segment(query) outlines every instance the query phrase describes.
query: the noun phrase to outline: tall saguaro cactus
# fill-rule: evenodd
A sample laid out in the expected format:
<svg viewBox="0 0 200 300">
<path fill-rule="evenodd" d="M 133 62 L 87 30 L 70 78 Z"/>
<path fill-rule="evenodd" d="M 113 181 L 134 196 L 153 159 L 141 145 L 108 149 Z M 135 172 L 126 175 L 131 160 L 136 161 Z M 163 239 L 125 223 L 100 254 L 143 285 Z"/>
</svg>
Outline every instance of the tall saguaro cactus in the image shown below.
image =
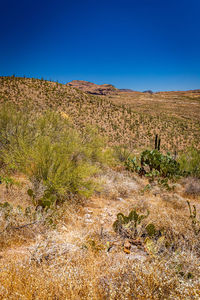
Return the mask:
<svg viewBox="0 0 200 300">
<path fill-rule="evenodd" d="M 155 150 L 161 151 L 160 150 L 161 139 L 158 137 L 158 134 L 156 134 L 155 139 Z"/>
</svg>

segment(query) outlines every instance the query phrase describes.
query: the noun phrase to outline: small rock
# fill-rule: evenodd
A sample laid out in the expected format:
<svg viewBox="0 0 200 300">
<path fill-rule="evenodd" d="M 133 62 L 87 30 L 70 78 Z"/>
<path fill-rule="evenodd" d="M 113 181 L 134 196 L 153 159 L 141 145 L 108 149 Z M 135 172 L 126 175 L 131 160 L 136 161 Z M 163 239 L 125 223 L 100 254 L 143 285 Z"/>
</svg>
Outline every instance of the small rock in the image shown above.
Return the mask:
<svg viewBox="0 0 200 300">
<path fill-rule="evenodd" d="M 85 218 L 88 219 L 92 218 L 91 217 L 91 215 L 89 214 L 85 214 Z"/>
<path fill-rule="evenodd" d="M 124 251 L 126 254 L 130 254 L 131 245 L 129 241 L 130 240 L 126 240 L 124 244 Z"/>
<path fill-rule="evenodd" d="M 142 241 L 139 239 L 133 239 L 131 240 L 131 244 L 132 244 L 136 246 L 141 246 L 142 245 Z"/>
<path fill-rule="evenodd" d="M 124 248 L 124 252 L 127 254 L 130 254 L 130 250 L 126 248 Z"/>
<path fill-rule="evenodd" d="M 93 223 L 93 220 L 89 219 L 85 219 L 85 222 L 88 223 Z"/>
<path fill-rule="evenodd" d="M 118 197 L 115 199 L 121 202 L 124 202 L 124 199 L 120 197 Z"/>
<path fill-rule="evenodd" d="M 87 207 L 83 209 L 88 213 L 91 214 L 94 212 L 92 210 Z"/>
</svg>

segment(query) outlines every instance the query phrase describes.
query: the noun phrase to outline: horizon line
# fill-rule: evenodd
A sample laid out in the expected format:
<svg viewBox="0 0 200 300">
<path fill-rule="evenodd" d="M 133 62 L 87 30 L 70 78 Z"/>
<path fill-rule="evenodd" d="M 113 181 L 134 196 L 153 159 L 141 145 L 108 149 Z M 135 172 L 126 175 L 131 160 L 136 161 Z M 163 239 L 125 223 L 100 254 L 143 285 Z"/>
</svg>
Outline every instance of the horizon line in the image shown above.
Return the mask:
<svg viewBox="0 0 200 300">
<path fill-rule="evenodd" d="M 92 83 L 98 85 L 104 85 L 102 84 L 98 84 L 87 80 L 79 79 L 73 79 L 69 81 L 63 82 L 65 81 L 60 81 L 53 79 L 49 78 L 49 79 L 44 78 L 44 76 L 38 77 L 32 76 L 34 77 L 29 77 L 25 75 L 21 76 L 17 76 L 16 74 L 11 74 L 13 75 L 0 75 L 0 79 L 2 77 L 18 78 L 31 79 L 41 80 L 46 81 L 53 82 L 65 85 L 73 81 L 82 81 Z M 133 89 L 128 87 L 119 88 L 114 85 L 115 84 L 109 83 L 103 83 L 105 84 L 109 84 L 118 89 L 119 90 L 130 90 L 133 92 L 139 92 L 141 93 L 148 92 L 148 91 L 153 93 L 168 92 L 186 92 L 200 90 L 200 86 L 199 88 L 191 89 L 187 89 L 167 90 L 156 90 L 149 88 L 142 90 L 143 91 Z"/>
</svg>

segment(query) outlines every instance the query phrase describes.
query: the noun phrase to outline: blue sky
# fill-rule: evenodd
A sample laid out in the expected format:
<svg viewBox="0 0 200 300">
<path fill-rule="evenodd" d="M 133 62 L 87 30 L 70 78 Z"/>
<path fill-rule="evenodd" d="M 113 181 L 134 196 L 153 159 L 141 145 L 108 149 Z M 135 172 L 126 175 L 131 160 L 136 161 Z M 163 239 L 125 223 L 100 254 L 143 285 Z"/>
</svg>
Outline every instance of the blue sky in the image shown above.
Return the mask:
<svg viewBox="0 0 200 300">
<path fill-rule="evenodd" d="M 0 75 L 11 75 L 32 77 L 49 79 L 65 83 L 74 79 L 91 81 L 99 84 L 110 83 L 119 88 L 130 88 L 141 91 L 151 89 L 155 91 L 162 90 L 183 90 L 200 88 L 200 0 L 122 0 L 108 1 L 84 0 L 80 1 L 56 0 L 28 0 L 24 1 L 0 0 Z"/>
</svg>

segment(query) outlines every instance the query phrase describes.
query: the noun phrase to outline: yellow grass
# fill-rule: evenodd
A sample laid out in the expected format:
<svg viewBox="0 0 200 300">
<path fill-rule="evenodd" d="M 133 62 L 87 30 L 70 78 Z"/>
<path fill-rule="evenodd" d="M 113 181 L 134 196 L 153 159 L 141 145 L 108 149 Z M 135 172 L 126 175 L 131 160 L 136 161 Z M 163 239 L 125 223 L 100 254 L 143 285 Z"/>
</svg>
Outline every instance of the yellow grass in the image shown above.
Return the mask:
<svg viewBox="0 0 200 300">
<path fill-rule="evenodd" d="M 187 198 L 182 197 L 184 189 L 183 185 L 178 185 L 174 194 L 160 190 L 159 194 L 153 196 L 153 191 L 143 194 L 139 193 L 146 183 L 146 179 L 132 178 L 133 183 L 132 188 L 122 197 L 119 186 L 127 186 L 129 182 L 128 174 L 122 172 L 118 173 L 108 170 L 105 174 L 102 190 L 99 194 L 86 201 L 83 206 L 75 206 L 67 204 L 58 208 L 56 218 L 56 228 L 48 225 L 32 225 L 24 229 L 5 231 L 5 235 L 1 235 L 1 240 L 8 243 L 2 243 L 0 257 L 0 280 L 1 284 L 0 293 L 1 299 L 199 299 L 200 295 L 199 240 L 192 230 L 188 209 L 185 203 Z M 140 233 L 145 224 L 153 222 L 157 228 L 164 228 L 165 236 L 168 246 L 164 251 L 158 254 L 148 253 L 142 247 L 132 245 L 130 254 L 126 254 L 123 249 L 125 239 L 114 232 L 112 226 L 118 212 L 128 213 L 132 208 L 136 208 L 138 212 L 146 212 L 146 208 L 150 210 L 150 215 L 138 229 Z M 114 198 L 112 190 L 118 177 L 122 180 L 118 184 L 118 193 Z M 191 202 L 196 204 L 198 214 L 200 210 L 198 198 Z M 4 192 L 4 199 L 7 200 L 7 194 Z M 187 278 L 188 274 L 192 274 L 192 278 Z M 1 185 L 1 192 L 5 188 Z M 99 179 L 102 183 L 102 174 Z M 20 224 L 27 221 L 23 219 Z M 21 203 L 26 200 L 22 198 Z"/>
<path fill-rule="evenodd" d="M 147 179 L 126 172 L 121 165 L 112 169 L 104 168 L 100 174 L 93 179 L 102 187 L 90 199 L 80 202 L 66 202 L 53 210 L 45 212 L 35 208 L 26 192 L 31 186 L 30 182 L 23 174 L 12 174 L 14 180 L 19 183 L 7 188 L 4 183 L 0 185 L 0 203 L 8 202 L 13 206 L 11 210 L 5 207 L 0 207 L 0 299 L 81 299 L 116 299 L 173 299 L 200 299 L 200 246 L 199 233 L 194 232 L 186 200 L 196 207 L 198 221 L 194 224 L 200 229 L 200 211 L 199 180 L 189 178 L 175 183 L 173 191 L 169 192 L 156 185 L 146 192 L 144 188 L 149 183 Z M 62 84 L 34 79 L 0 77 L 0 103 L 11 102 L 21 107 L 26 101 L 32 108 L 33 114 L 50 108 L 61 112 L 63 117 L 72 120 L 79 130 L 89 124 L 98 126 L 100 132 L 108 137 L 110 145 L 126 144 L 133 151 L 153 145 L 155 132 L 161 136 L 161 147 L 165 150 L 183 150 L 192 143 L 199 148 L 200 135 L 199 124 L 200 108 L 199 93 L 189 92 L 160 93 L 151 95 L 140 93 L 120 93 L 102 97 L 92 96 Z M 132 209 L 136 209 L 139 214 L 145 214 L 149 209 L 150 215 L 137 226 L 137 238 L 134 239 L 130 228 L 117 233 L 113 230 L 113 224 L 119 211 L 127 216 Z M 154 224 L 158 234 L 153 239 L 147 236 L 145 229 L 150 222 Z M 125 251 L 127 243 L 130 251 Z M 28 206 L 30 213 L 26 213 Z"/>
<path fill-rule="evenodd" d="M 25 102 L 32 106 L 33 113 L 49 108 L 60 111 L 68 117 L 72 119 L 77 128 L 81 129 L 88 124 L 96 125 L 101 133 L 109 137 L 109 144 L 126 144 L 132 149 L 153 146 L 155 134 L 158 133 L 161 137 L 161 146 L 163 150 L 178 151 L 183 150 L 192 144 L 199 147 L 200 135 L 200 128 L 199 124 L 200 108 L 199 93 L 186 92 L 184 93 L 160 93 L 151 95 L 142 93 L 121 93 L 108 96 L 92 96 L 72 87 L 53 82 L 22 78 L 6 77 L 0 77 L 0 102 L 10 101 L 20 106 Z"/>
</svg>

